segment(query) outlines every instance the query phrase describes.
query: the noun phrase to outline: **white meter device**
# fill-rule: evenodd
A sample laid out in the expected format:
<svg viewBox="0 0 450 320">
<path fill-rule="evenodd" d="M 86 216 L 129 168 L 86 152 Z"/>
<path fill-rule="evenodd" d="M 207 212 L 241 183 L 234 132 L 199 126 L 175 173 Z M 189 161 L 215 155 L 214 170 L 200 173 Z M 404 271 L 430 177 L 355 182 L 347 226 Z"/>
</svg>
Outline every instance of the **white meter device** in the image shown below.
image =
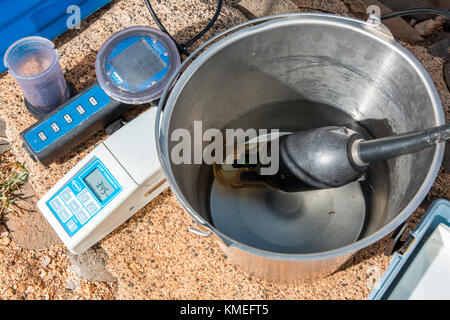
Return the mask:
<svg viewBox="0 0 450 320">
<path fill-rule="evenodd" d="M 107 235 L 137 212 L 168 187 L 157 154 L 154 133 L 154 126 L 157 108 L 151 108 L 127 124 L 112 135 L 92 151 L 63 177 L 38 203 L 38 208 L 70 251 L 75 254 L 81 254 Z"/>
</svg>

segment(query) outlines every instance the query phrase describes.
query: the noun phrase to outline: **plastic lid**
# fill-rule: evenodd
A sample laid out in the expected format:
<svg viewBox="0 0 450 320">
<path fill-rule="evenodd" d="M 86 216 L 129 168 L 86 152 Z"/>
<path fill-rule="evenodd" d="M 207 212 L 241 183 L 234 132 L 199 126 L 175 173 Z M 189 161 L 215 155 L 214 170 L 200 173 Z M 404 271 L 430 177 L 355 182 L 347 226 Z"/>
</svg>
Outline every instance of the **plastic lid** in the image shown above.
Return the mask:
<svg viewBox="0 0 450 320">
<path fill-rule="evenodd" d="M 160 98 L 171 76 L 180 67 L 180 56 L 175 44 L 168 35 L 156 29 L 146 26 L 135 26 L 120 31 L 111 36 L 103 45 L 98 53 L 95 65 L 96 73 L 100 85 L 107 95 L 118 101 L 129 104 L 139 104 L 148 103 Z"/>
</svg>

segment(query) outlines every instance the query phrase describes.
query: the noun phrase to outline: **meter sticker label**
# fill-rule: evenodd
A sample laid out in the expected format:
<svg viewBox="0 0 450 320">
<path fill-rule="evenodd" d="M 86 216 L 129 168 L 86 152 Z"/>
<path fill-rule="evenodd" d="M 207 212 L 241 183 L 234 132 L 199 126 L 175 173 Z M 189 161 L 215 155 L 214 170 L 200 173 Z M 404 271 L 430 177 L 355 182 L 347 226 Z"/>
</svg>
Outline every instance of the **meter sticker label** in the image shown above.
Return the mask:
<svg viewBox="0 0 450 320">
<path fill-rule="evenodd" d="M 122 191 L 122 188 L 113 176 L 99 159 L 95 158 L 87 167 L 82 170 L 75 176 L 51 198 L 46 203 L 48 207 L 71 238 L 95 216 L 100 213 L 102 209 Z"/>
<path fill-rule="evenodd" d="M 99 86 L 94 86 L 94 87 L 70 103 L 25 134 L 24 137 L 32 149 L 36 152 L 40 152 L 71 131 L 111 102 L 111 100 Z"/>
</svg>

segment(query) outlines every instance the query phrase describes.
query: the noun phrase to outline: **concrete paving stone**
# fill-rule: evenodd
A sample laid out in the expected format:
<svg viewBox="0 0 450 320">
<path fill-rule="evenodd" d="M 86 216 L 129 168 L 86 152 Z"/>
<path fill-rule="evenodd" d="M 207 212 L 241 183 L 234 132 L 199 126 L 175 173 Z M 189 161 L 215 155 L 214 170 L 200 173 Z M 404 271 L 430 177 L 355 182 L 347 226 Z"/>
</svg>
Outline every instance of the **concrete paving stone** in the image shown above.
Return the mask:
<svg viewBox="0 0 450 320">
<path fill-rule="evenodd" d="M 6 138 L 6 122 L 4 120 L 0 119 L 0 138 Z"/>
<path fill-rule="evenodd" d="M 9 233 L 6 227 L 2 224 L 0 224 L 0 236 L 1 238 L 6 237 L 10 236 L 9 235 Z"/>
<path fill-rule="evenodd" d="M 0 155 L 1 155 L 6 152 L 12 149 L 11 148 L 10 142 L 3 138 L 0 138 Z"/>
<path fill-rule="evenodd" d="M 16 212 L 7 214 L 6 219 L 6 224 L 11 234 L 11 236 L 18 245 L 25 249 L 40 250 L 49 248 L 54 245 L 62 243 L 57 235 L 37 208 L 36 204 L 38 200 L 32 187 L 27 181 L 20 188 L 21 193 L 16 200 L 13 208 Z"/>
<path fill-rule="evenodd" d="M 448 18 L 442 16 L 438 16 L 433 19 L 429 19 L 415 24 L 414 28 L 420 35 L 425 37 L 430 36 L 435 32 L 442 29 L 444 25 L 448 20 Z"/>
<path fill-rule="evenodd" d="M 0 155 L 10 150 L 11 148 L 9 141 L 6 138 L 6 124 L 4 120 L 0 119 Z"/>
<path fill-rule="evenodd" d="M 111 282 L 117 280 L 106 268 L 106 261 L 108 257 L 103 249 L 99 246 L 94 246 L 82 254 L 76 255 L 69 253 L 70 262 L 72 271 L 80 277 L 84 278 L 90 281 Z"/>
<path fill-rule="evenodd" d="M 444 170 L 446 173 L 450 173 L 450 147 L 447 142 L 447 144 L 445 150 L 444 158 L 443 163 Z"/>
<path fill-rule="evenodd" d="M 286 13 L 296 12 L 298 8 L 295 4 L 288 0 L 243 0 L 236 4 L 236 8 L 240 9 L 249 19 L 253 19 L 253 18 L 272 15 Z"/>
<path fill-rule="evenodd" d="M 300 11 L 304 11 L 309 12 L 311 11 L 345 15 L 349 15 L 349 11 L 345 3 L 340 0 L 290 0 L 296 5 L 297 5 Z"/>
<path fill-rule="evenodd" d="M 430 46 L 428 50 L 431 55 L 443 58 L 445 60 L 447 59 L 449 55 L 449 51 L 450 39 L 444 39 L 437 42 Z M 445 68 L 444 71 L 445 73 Z"/>
<path fill-rule="evenodd" d="M 444 68 L 444 78 L 447 86 L 450 91 L 450 59 L 446 61 Z"/>
</svg>

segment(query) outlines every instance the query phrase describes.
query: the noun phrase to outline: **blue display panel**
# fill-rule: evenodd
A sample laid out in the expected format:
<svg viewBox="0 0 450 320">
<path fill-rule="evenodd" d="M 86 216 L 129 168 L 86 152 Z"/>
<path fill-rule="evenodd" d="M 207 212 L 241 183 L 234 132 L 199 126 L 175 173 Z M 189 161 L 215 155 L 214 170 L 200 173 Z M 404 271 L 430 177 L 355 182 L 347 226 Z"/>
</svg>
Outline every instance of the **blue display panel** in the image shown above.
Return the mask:
<svg viewBox="0 0 450 320">
<path fill-rule="evenodd" d="M 111 102 L 111 100 L 99 86 L 95 86 L 59 111 L 51 116 L 38 126 L 26 133 L 24 137 L 35 152 L 39 152 L 41 151 L 68 133 Z"/>
<path fill-rule="evenodd" d="M 86 168 L 81 171 L 66 184 L 53 196 L 45 203 L 71 238 L 74 235 L 107 205 L 113 199 L 122 191 L 122 188 L 112 175 L 98 158 L 94 158 Z"/>
</svg>

